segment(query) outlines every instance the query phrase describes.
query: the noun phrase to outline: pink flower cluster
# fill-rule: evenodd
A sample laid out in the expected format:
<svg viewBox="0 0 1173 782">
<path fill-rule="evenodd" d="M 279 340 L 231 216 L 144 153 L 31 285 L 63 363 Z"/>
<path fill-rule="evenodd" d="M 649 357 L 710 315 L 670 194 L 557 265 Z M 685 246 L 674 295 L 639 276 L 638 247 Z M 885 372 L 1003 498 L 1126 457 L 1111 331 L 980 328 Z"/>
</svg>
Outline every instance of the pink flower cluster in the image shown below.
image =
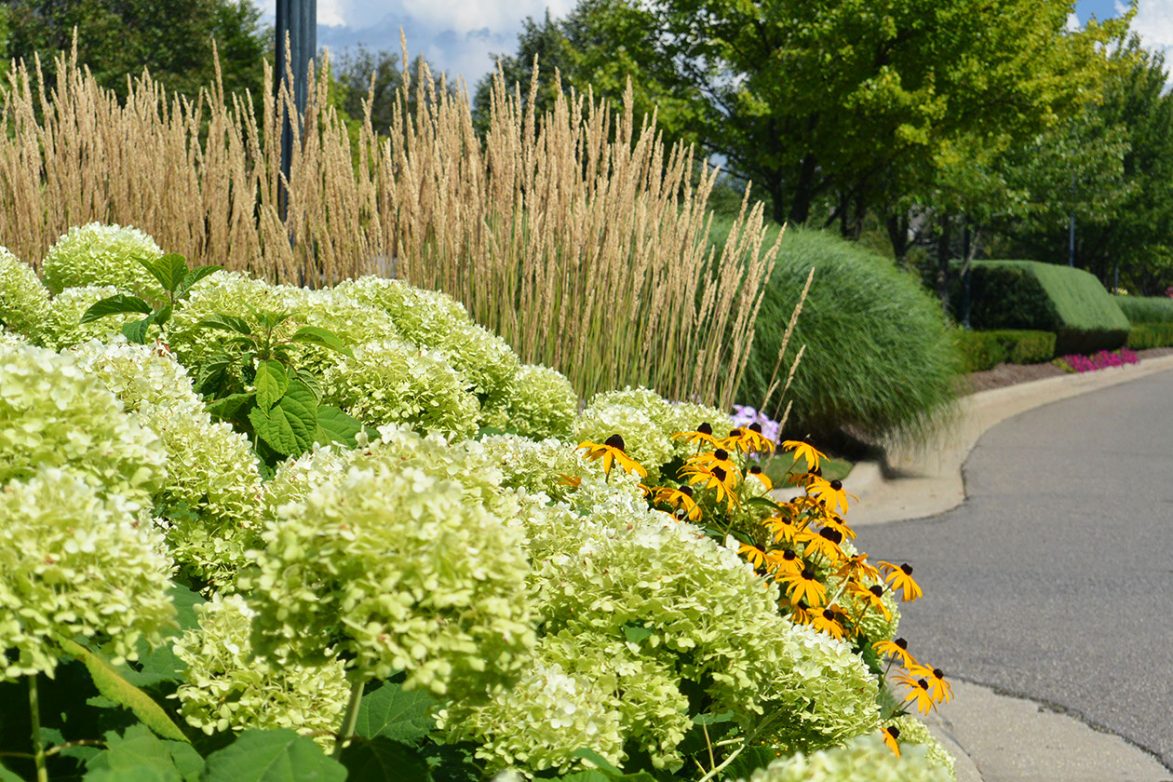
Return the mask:
<svg viewBox="0 0 1173 782">
<path fill-rule="evenodd" d="M 1077 373 L 1082 373 L 1099 370 L 1111 367 L 1119 367 L 1139 363 L 1139 356 L 1133 351 L 1125 348 L 1115 351 L 1100 351 L 1092 356 L 1074 355 L 1063 356 L 1055 362 L 1067 371 Z"/>
</svg>

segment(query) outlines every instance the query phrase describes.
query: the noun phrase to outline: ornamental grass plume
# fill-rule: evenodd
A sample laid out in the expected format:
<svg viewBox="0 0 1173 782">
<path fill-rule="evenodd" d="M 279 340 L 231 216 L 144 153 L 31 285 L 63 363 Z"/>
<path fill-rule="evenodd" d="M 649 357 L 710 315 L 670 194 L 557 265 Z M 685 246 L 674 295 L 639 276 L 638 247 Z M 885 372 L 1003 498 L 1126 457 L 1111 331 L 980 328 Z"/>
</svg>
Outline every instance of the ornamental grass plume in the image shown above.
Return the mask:
<svg viewBox="0 0 1173 782">
<path fill-rule="evenodd" d="M 0 494 L 0 607 L 0 681 L 43 673 L 51 678 L 61 655 L 60 640 L 84 636 L 89 642 L 103 644 L 116 661 L 136 658 L 139 641 L 156 646 L 174 620 L 174 610 L 169 594 L 171 567 L 161 536 L 139 504 L 116 493 L 103 495 L 86 474 L 44 465 L 26 478 L 6 482 Z"/>
</svg>

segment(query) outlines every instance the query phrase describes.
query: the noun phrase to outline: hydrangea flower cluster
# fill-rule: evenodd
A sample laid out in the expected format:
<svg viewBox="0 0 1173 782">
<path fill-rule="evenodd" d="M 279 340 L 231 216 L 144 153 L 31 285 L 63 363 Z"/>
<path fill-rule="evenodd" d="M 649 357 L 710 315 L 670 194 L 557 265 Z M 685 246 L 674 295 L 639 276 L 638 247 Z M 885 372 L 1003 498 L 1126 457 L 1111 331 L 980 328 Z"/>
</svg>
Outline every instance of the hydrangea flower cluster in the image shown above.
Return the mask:
<svg viewBox="0 0 1173 782">
<path fill-rule="evenodd" d="M 495 435 L 480 439 L 479 446 L 488 462 L 502 473 L 502 486 L 539 494 L 543 494 L 555 499 L 565 499 L 583 476 L 596 473 L 599 468 L 584 461 L 579 451 L 564 441 L 551 438 L 539 441 L 515 435 Z"/>
<path fill-rule="evenodd" d="M 49 309 L 49 292 L 40 281 L 32 267 L 22 261 L 4 247 L 0 245 L 0 326 L 25 336 L 35 338 L 38 334 Z"/>
<path fill-rule="evenodd" d="M 899 733 L 899 742 L 903 753 L 909 745 L 923 746 L 927 761 L 945 770 L 949 780 L 955 779 L 955 760 L 933 735 L 925 724 L 913 716 L 906 715 L 895 718 L 884 727 L 895 726 Z"/>
<path fill-rule="evenodd" d="M 476 433 L 480 407 L 476 397 L 465 388 L 465 381 L 441 353 L 396 340 L 357 345 L 350 356 L 340 356 L 324 373 L 322 385 L 324 400 L 345 409 L 353 416 L 375 425 L 400 424 L 418 427 L 425 432 L 439 432 L 458 437 L 469 437 Z"/>
<path fill-rule="evenodd" d="M 254 328 L 258 327 L 255 315 L 259 312 L 283 312 L 293 308 L 291 289 L 274 286 L 241 273 L 221 271 L 202 280 L 192 291 L 184 306 L 176 310 L 168 326 L 167 341 L 181 362 L 187 367 L 199 367 L 213 355 L 223 352 L 231 337 L 228 333 L 197 326 L 201 321 L 219 313 L 227 314 L 242 318 Z"/>
<path fill-rule="evenodd" d="M 38 341 L 45 346 L 60 350 L 91 340 L 108 340 L 120 334 L 122 325 L 143 317 L 137 313 L 117 315 L 82 324 L 80 320 L 85 312 L 95 303 L 119 292 L 117 288 L 110 286 L 85 286 L 69 288 L 52 298 L 36 335 Z"/>
<path fill-rule="evenodd" d="M 227 583 L 245 560 L 245 551 L 252 546 L 260 516 L 261 478 L 254 454 L 246 438 L 224 422 L 214 422 L 193 388 L 185 369 L 169 355 L 144 346 L 126 344 L 120 340 L 110 344 L 88 342 L 73 349 L 83 371 L 93 376 L 118 397 L 128 411 L 159 435 L 167 454 L 168 478 L 155 499 L 174 557 L 192 576 L 215 583 Z"/>
<path fill-rule="evenodd" d="M 258 656 L 253 648 L 251 636 L 254 612 L 240 595 L 218 596 L 197 607 L 199 626 L 184 633 L 174 646 L 175 653 L 185 664 L 184 681 L 175 694 L 181 704 L 181 714 L 189 724 L 209 735 L 217 732 L 285 728 L 316 738 L 328 752 L 333 746 L 333 733 L 340 723 L 350 689 L 342 662 L 333 660 L 317 665 L 306 665 Z"/>
<path fill-rule="evenodd" d="M 507 400 L 504 410 L 505 425 L 513 432 L 523 436 L 539 439 L 554 437 L 566 439 L 571 435 L 578 409 L 578 397 L 568 379 L 560 372 L 543 366 L 525 365 L 518 370 L 513 390 Z"/>
<path fill-rule="evenodd" d="M 85 476 L 68 469 L 42 467 L 27 479 L 6 482 L 0 494 L 0 608 L 0 681 L 37 673 L 52 676 L 59 656 L 54 639 L 81 636 L 107 643 L 116 660 L 135 658 L 138 641 L 159 644 L 162 632 L 173 622 L 174 610 L 168 591 L 171 568 L 161 539 L 138 504 L 117 494 L 103 496 Z"/>
<path fill-rule="evenodd" d="M 163 294 L 161 287 L 140 262 L 154 259 L 164 255 L 163 251 L 151 237 L 136 228 L 91 223 L 83 226 L 72 228 L 52 246 L 43 260 L 42 272 L 45 283 L 54 293 L 61 293 L 64 289 L 87 286 L 112 286 L 145 298 L 160 298 Z"/>
<path fill-rule="evenodd" d="M 145 505 L 166 481 L 165 451 L 156 433 L 127 414 L 118 400 L 97 379 L 89 375 L 76 357 L 31 346 L 0 346 L 0 483 L 30 477 L 43 466 L 70 467 L 88 478 L 101 493 L 120 493 Z"/>
<path fill-rule="evenodd" d="M 755 771 L 745 782 L 951 782 L 954 776 L 943 767 L 929 759 L 926 752 L 919 747 L 913 746 L 900 757 L 893 756 L 878 737 L 869 736 L 856 739 L 845 746 L 822 750 L 808 754 L 800 753 L 790 757 L 772 762 L 768 767 Z"/>
<path fill-rule="evenodd" d="M 256 573 L 241 579 L 241 588 L 257 590 L 257 626 L 265 654 L 287 654 L 292 661 L 320 660 L 335 648 L 358 680 L 406 673 L 405 687 L 425 687 L 438 694 L 473 690 L 517 676 L 527 657 L 534 638 L 525 584 L 529 572 L 521 529 L 501 521 L 517 514 L 501 515 L 476 499 L 489 487 L 463 483 L 451 474 L 451 461 L 434 464 L 419 456 L 444 445 L 391 429 L 387 440 L 357 457 L 343 472 L 325 470 L 328 481 L 285 482 L 284 494 L 290 501 L 277 507 L 262 536 L 266 547 L 257 554 Z"/>
</svg>

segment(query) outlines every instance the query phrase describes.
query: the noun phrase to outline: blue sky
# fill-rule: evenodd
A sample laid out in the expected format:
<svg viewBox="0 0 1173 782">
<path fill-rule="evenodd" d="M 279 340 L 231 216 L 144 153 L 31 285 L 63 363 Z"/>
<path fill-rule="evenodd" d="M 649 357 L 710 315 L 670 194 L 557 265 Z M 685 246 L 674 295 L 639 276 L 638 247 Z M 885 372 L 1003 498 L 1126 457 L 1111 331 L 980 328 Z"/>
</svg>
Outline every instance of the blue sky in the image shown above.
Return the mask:
<svg viewBox="0 0 1173 782">
<path fill-rule="evenodd" d="M 522 20 L 529 15 L 539 19 L 548 10 L 555 16 L 564 15 L 573 8 L 576 0 L 318 0 L 319 44 L 337 50 L 361 44 L 373 49 L 399 50 L 399 29 L 404 27 L 412 55 L 423 54 L 435 65 L 472 85 L 492 68 L 492 54 L 514 51 Z M 1169 61 L 1173 61 L 1173 0 L 1141 0 L 1134 26 L 1149 48 L 1166 50 Z M 1075 15 L 1081 25 L 1093 14 L 1102 19 L 1116 16 L 1125 6 L 1117 0 L 1078 0 Z M 269 19 L 274 15 L 275 0 L 255 0 Z"/>
</svg>

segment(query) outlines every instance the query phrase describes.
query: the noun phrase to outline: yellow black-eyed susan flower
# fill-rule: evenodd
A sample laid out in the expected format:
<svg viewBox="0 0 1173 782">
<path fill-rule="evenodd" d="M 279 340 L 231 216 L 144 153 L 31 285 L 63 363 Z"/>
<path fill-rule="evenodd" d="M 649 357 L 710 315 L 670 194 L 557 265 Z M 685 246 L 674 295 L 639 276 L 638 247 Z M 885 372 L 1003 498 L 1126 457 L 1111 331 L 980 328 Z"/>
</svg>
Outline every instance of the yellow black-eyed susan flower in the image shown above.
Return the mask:
<svg viewBox="0 0 1173 782">
<path fill-rule="evenodd" d="M 805 566 L 804 561 L 794 552 L 790 550 L 772 549 L 765 556 L 769 571 L 773 574 L 776 580 L 781 580 L 787 574 L 799 573 Z"/>
<path fill-rule="evenodd" d="M 876 581 L 880 579 L 880 574 L 877 568 L 867 563 L 868 555 L 864 553 L 859 553 L 844 560 L 839 566 L 835 574 L 842 578 L 852 578 L 862 581 Z"/>
<path fill-rule="evenodd" d="M 736 484 L 735 475 L 718 466 L 714 466 L 710 469 L 701 468 L 681 470 L 681 474 L 687 476 L 688 484 L 714 490 L 717 502 L 725 502 L 731 511 L 737 501 L 737 497 L 733 490 Z"/>
<path fill-rule="evenodd" d="M 754 566 L 755 570 L 763 568 L 765 562 L 766 554 L 762 550 L 755 546 L 747 544 L 741 544 L 739 548 L 738 553 Z"/>
<path fill-rule="evenodd" d="M 862 583 L 853 580 L 848 583 L 848 591 L 860 601 L 866 609 L 871 609 L 879 612 L 887 620 L 891 620 L 891 611 L 882 599 L 885 592 L 884 587 L 876 582 L 867 587 Z"/>
<path fill-rule="evenodd" d="M 822 520 L 823 525 L 837 530 L 840 534 L 849 539 L 855 539 L 857 536 L 855 532 L 845 521 L 840 515 L 832 513 L 826 514 Z"/>
<path fill-rule="evenodd" d="M 811 606 L 801 599 L 796 601 L 791 601 L 791 612 L 790 617 L 793 622 L 797 624 L 809 624 L 812 620 L 812 613 Z"/>
<path fill-rule="evenodd" d="M 769 491 L 774 490 L 773 482 L 767 474 L 763 472 L 761 467 L 757 465 L 752 465 L 747 472 L 747 476 L 757 480 Z"/>
<path fill-rule="evenodd" d="M 729 450 L 747 453 L 772 454 L 775 449 L 775 445 L 773 441 L 763 435 L 760 424 L 755 423 L 745 427 L 737 427 L 730 431 L 729 436 L 722 441 L 721 445 Z"/>
<path fill-rule="evenodd" d="M 805 601 L 812 607 L 822 606 L 826 599 L 826 586 L 816 578 L 815 573 L 807 567 L 796 573 L 790 573 L 783 576 L 782 581 L 787 587 L 787 593 L 793 602 Z"/>
<path fill-rule="evenodd" d="M 793 453 L 796 462 L 800 458 L 805 461 L 809 472 L 818 471 L 822 459 L 828 458 L 824 454 L 805 441 L 793 440 L 787 440 L 782 443 L 783 449 Z"/>
<path fill-rule="evenodd" d="M 609 476 L 613 464 L 618 464 L 626 473 L 635 473 L 643 477 L 647 477 L 647 470 L 625 453 L 625 442 L 620 434 L 613 434 L 602 444 L 586 441 L 579 443 L 578 449 L 586 451 L 585 457 L 589 459 L 601 459 L 605 474 Z"/>
<path fill-rule="evenodd" d="M 722 448 L 711 451 L 704 451 L 686 459 L 684 469 L 688 470 L 697 469 L 704 469 L 709 470 L 718 467 L 730 474 L 735 473 L 740 474 L 738 467 L 733 461 L 729 452 Z"/>
<path fill-rule="evenodd" d="M 800 530 L 790 519 L 782 516 L 772 516 L 763 522 L 775 543 L 793 542 Z"/>
<path fill-rule="evenodd" d="M 720 447 L 718 439 L 714 437 L 711 424 L 707 422 L 703 422 L 693 431 L 689 431 L 677 432 L 672 435 L 673 438 L 684 440 L 689 443 L 697 445 L 698 447 L 708 445 L 714 448 Z"/>
<path fill-rule="evenodd" d="M 844 628 L 840 620 L 842 615 L 831 607 L 827 607 L 819 611 L 812 612 L 811 624 L 815 629 L 825 633 L 837 639 L 843 640 L 845 633 Z"/>
<path fill-rule="evenodd" d="M 905 668 L 910 668 L 919 664 L 908 650 L 908 646 L 907 641 L 903 638 L 897 638 L 893 640 L 886 640 L 874 643 L 873 647 L 878 654 L 894 659 L 899 659 L 901 663 Z"/>
<path fill-rule="evenodd" d="M 848 493 L 844 490 L 842 482 L 838 480 L 828 481 L 820 476 L 813 476 L 807 484 L 807 490 L 810 495 L 824 502 L 828 513 L 833 513 L 839 508 L 844 514 L 849 510 Z"/>
<path fill-rule="evenodd" d="M 945 674 L 938 668 L 933 668 L 920 664 L 914 664 L 908 668 L 910 675 L 914 677 L 922 678 L 928 682 L 931 696 L 936 703 L 951 702 L 953 695 L 951 684 L 945 678 Z"/>
<path fill-rule="evenodd" d="M 894 725 L 889 725 L 881 731 L 882 737 L 885 744 L 894 755 L 899 758 L 901 756 L 901 752 L 898 740 L 900 735 L 900 731 L 898 727 Z"/>
<path fill-rule="evenodd" d="M 935 706 L 936 702 L 932 696 L 929 682 L 923 677 L 916 677 L 906 674 L 901 674 L 896 677 L 897 681 L 911 689 L 904 698 L 904 702 L 914 701 L 918 711 L 923 714 L 929 713 Z"/>
<path fill-rule="evenodd" d="M 885 582 L 890 584 L 894 591 L 898 589 L 902 592 L 902 599 L 906 602 L 914 601 L 923 595 L 923 590 L 912 577 L 913 569 L 909 564 L 905 563 L 898 566 L 890 562 L 880 561 L 879 566 L 880 570 L 886 573 Z"/>
<path fill-rule="evenodd" d="M 842 541 L 843 537 L 841 533 L 831 527 L 824 527 L 814 533 L 808 529 L 801 532 L 796 536 L 796 542 L 805 545 L 804 556 L 808 558 L 815 554 L 834 564 L 839 562 L 845 557 L 839 545 Z"/>
<path fill-rule="evenodd" d="M 660 487 L 656 489 L 653 500 L 657 504 L 667 505 L 672 508 L 678 518 L 685 518 L 691 521 L 699 521 L 702 516 L 702 510 L 693 497 L 693 489 L 686 485 L 678 487 Z"/>
</svg>

